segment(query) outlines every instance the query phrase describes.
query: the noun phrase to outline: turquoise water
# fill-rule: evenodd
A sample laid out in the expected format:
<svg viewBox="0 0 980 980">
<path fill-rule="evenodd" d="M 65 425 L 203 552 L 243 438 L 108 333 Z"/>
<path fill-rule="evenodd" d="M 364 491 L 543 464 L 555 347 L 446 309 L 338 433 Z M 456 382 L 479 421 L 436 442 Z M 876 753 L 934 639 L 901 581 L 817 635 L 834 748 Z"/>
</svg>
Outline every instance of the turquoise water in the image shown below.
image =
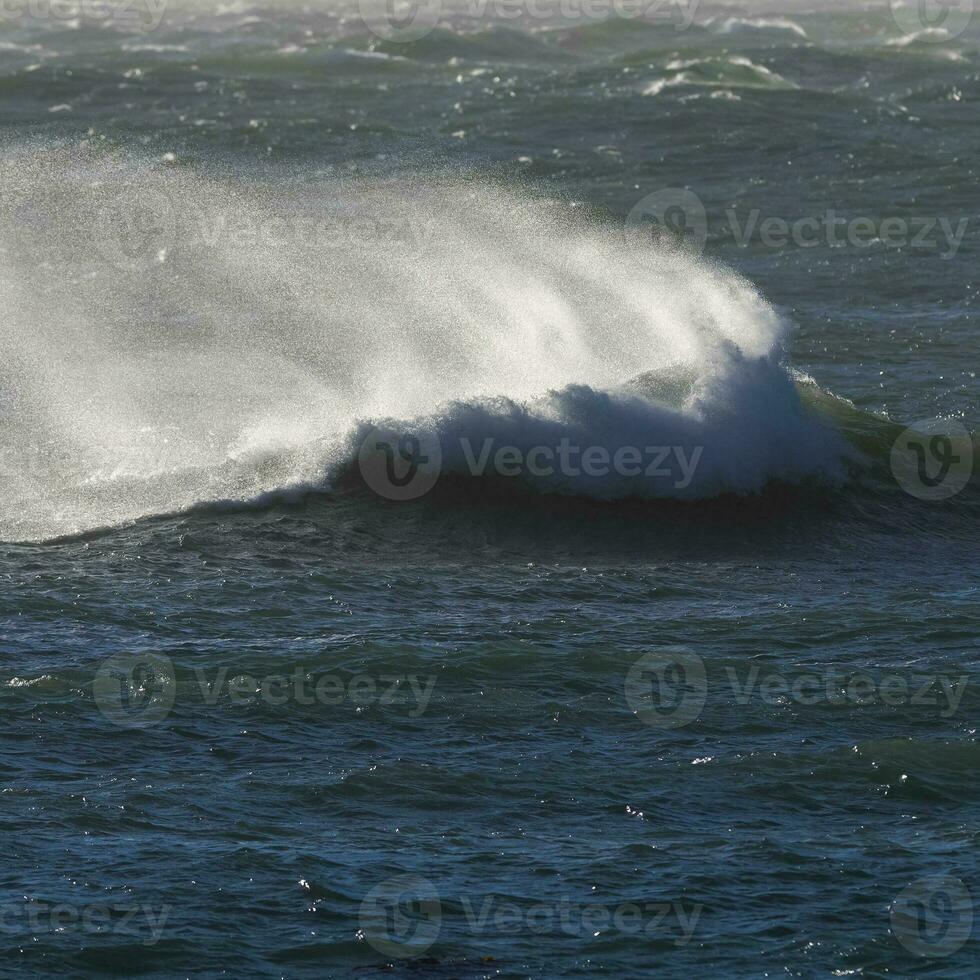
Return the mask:
<svg viewBox="0 0 980 980">
<path fill-rule="evenodd" d="M 356 6 L 169 6 L 148 32 L 35 14 L 0 27 L 4 193 L 0 202 L 0 553 L 2 649 L 0 972 L 81 976 L 969 976 L 976 961 L 979 569 L 976 400 L 977 116 L 980 22 L 909 30 L 911 8 L 753 4 L 748 11 L 701 3 L 682 31 L 674 21 L 582 23 L 446 9 L 436 29 L 412 42 L 386 41 L 367 30 Z"/>
</svg>

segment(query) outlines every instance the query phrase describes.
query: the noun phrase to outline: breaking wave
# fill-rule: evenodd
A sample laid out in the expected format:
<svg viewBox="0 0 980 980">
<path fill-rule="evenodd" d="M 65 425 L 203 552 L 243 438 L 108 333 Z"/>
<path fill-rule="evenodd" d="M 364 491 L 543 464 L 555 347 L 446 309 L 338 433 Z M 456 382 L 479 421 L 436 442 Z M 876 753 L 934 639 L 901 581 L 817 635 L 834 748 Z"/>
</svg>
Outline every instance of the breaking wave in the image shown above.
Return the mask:
<svg viewBox="0 0 980 980">
<path fill-rule="evenodd" d="M 0 206 L 0 284 L 7 326 L 0 338 L 0 540 L 44 540 L 210 503 L 331 489 L 355 468 L 365 435 L 375 429 L 426 434 L 439 441 L 444 471 L 472 475 L 481 447 L 600 447 L 606 454 L 663 447 L 686 464 L 671 471 L 646 464 L 591 474 L 569 466 L 532 481 L 537 489 L 613 500 L 629 497 L 703 499 L 725 493 L 757 493 L 772 481 L 846 481 L 857 452 L 784 364 L 785 323 L 745 279 L 689 253 L 581 216 L 575 208 L 461 177 L 351 182 L 331 173 L 222 179 L 200 175 L 171 161 L 137 161 L 84 147 L 32 148 L 6 154 L 5 196 Z"/>
</svg>

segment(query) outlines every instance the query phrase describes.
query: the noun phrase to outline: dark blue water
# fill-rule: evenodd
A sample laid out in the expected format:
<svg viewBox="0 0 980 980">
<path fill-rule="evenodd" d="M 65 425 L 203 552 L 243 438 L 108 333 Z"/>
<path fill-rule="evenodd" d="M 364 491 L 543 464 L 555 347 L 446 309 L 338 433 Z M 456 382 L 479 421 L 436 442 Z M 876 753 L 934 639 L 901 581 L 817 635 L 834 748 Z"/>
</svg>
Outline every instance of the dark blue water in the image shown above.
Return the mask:
<svg viewBox="0 0 980 980">
<path fill-rule="evenodd" d="M 355 8 L 172 8 L 144 35 L 35 17 L 3 24 L 0 397 L 0 680 L 1 972 L 84 977 L 970 976 L 977 958 L 980 564 L 976 462 L 977 27 L 910 35 L 885 4 L 864 8 L 698 8 L 693 25 L 507 23 L 453 14 L 415 43 L 385 42 L 365 29 Z M 689 485 L 669 476 L 469 472 L 463 445 L 555 449 L 563 437 L 582 447 L 701 450 Z M 399 502 L 380 455 L 366 466 L 363 446 L 380 441 L 396 460 L 406 433 L 442 454 L 431 484 Z"/>
</svg>

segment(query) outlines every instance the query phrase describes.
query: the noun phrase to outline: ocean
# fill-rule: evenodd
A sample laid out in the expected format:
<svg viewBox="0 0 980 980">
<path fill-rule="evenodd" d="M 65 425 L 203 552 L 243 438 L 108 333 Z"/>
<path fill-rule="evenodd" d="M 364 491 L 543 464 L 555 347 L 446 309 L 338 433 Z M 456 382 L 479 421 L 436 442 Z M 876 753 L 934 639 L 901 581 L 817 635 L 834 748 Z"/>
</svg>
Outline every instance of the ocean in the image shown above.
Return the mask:
<svg viewBox="0 0 980 980">
<path fill-rule="evenodd" d="M 961 1 L 463 0 L 186 3 L 174 0 L 7 0 L 0 14 L 0 582 L 0 828 L 0 975 L 191 977 L 953 977 L 975 973 L 980 947 L 974 904 L 980 897 L 980 673 L 980 471 L 977 444 L 980 13 Z"/>
</svg>

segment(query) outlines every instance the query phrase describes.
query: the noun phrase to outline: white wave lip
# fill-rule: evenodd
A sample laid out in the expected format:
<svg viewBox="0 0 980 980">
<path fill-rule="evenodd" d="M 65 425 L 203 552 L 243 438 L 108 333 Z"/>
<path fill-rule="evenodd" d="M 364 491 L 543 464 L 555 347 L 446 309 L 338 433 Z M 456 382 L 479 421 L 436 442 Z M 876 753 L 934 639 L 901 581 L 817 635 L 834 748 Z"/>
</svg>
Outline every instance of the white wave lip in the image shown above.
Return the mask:
<svg viewBox="0 0 980 980">
<path fill-rule="evenodd" d="M 758 492 L 772 479 L 842 478 L 842 441 L 805 412 L 780 360 L 785 326 L 748 282 L 707 262 L 575 217 L 574 209 L 460 179 L 345 183 L 328 177 L 219 181 L 173 166 L 97 156 L 85 149 L 62 148 L 8 153 L 0 225 L 4 257 L 0 282 L 8 328 L 0 338 L 0 470 L 0 539 L 43 539 L 108 527 L 209 502 L 254 500 L 264 495 L 324 488 L 353 465 L 358 435 L 379 419 L 432 428 L 440 438 L 446 472 L 468 471 L 461 445 L 503 440 L 524 450 L 568 440 L 582 446 L 683 446 L 688 454 L 701 447 L 697 472 L 682 488 L 658 478 L 556 474 L 538 488 L 608 499 Z"/>
<path fill-rule="evenodd" d="M 804 415 L 794 382 L 778 363 L 768 358 L 747 359 L 733 348 L 700 377 L 688 376 L 685 369 L 641 376 L 628 386 L 610 391 L 574 384 L 528 401 L 497 398 L 451 403 L 435 416 L 382 423 L 393 439 L 400 433 L 421 434 L 425 443 L 439 442 L 442 473 L 462 477 L 505 478 L 537 492 L 589 497 L 597 500 L 648 499 L 704 500 L 724 494 L 756 494 L 773 481 L 796 483 L 814 477 L 836 484 L 846 476 L 841 462 L 852 455 L 834 431 Z M 351 454 L 375 425 L 360 425 L 351 439 Z M 691 391 L 676 401 L 677 388 L 691 383 Z"/>
<path fill-rule="evenodd" d="M 667 63 L 666 70 L 670 73 L 651 82 L 641 90 L 644 96 L 658 96 L 667 88 L 691 86 L 782 90 L 796 90 L 798 86 L 765 66 L 757 64 L 742 56 L 729 56 L 722 58 L 695 59 L 683 61 L 677 60 Z"/>
<path fill-rule="evenodd" d="M 748 18 L 730 17 L 721 21 L 717 31 L 722 34 L 731 34 L 743 30 L 751 30 L 764 31 L 768 30 L 788 32 L 804 38 L 808 37 L 807 32 L 800 24 L 787 18 L 777 17 L 768 18 L 764 17 Z M 716 22 L 713 18 L 706 23 L 710 26 Z"/>
</svg>

